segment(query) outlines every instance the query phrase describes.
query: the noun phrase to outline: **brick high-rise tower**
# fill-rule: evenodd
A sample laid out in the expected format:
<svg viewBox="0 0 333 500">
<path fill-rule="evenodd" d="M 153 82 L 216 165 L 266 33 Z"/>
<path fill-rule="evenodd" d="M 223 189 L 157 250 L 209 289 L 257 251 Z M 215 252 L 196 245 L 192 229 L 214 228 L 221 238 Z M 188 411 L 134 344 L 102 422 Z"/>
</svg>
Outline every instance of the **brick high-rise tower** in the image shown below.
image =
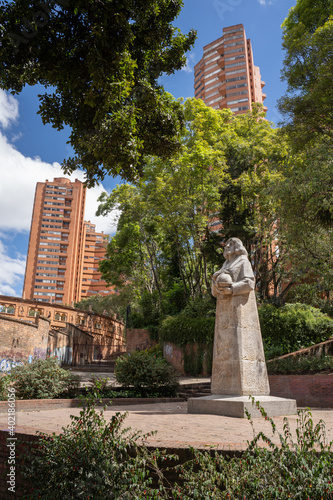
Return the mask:
<svg viewBox="0 0 333 500">
<path fill-rule="evenodd" d="M 245 113 L 252 108 L 252 104 L 256 102 L 262 103 L 267 96 L 261 91 L 265 84 L 261 79 L 259 67 L 254 66 L 252 49 L 250 40 L 246 38 L 244 27 L 241 23 L 234 26 L 223 28 L 223 36 L 205 46 L 203 58 L 195 65 L 195 81 L 194 85 L 195 97 L 203 100 L 205 104 L 216 109 L 228 108 L 236 114 Z"/>
<path fill-rule="evenodd" d="M 86 194 L 83 183 L 77 179 L 73 182 L 66 178 L 55 178 L 53 182 L 37 183 L 32 218 L 23 292 L 23 298 L 71 305 L 76 302 L 95 293 L 110 293 L 113 289 L 108 289 L 105 282 L 100 280 L 100 273 L 98 273 L 98 260 L 104 257 L 107 240 L 107 235 L 95 232 L 95 226 L 84 221 L 85 198 Z M 93 259 L 90 267 L 89 259 Z"/>
</svg>

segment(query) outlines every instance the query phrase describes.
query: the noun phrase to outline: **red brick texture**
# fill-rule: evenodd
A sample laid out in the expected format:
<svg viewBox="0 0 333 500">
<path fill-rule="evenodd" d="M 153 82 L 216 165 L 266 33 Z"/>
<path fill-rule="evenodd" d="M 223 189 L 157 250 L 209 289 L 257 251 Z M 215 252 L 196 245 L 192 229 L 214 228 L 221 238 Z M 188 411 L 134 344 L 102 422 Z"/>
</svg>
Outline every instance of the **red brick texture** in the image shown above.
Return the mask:
<svg viewBox="0 0 333 500">
<path fill-rule="evenodd" d="M 271 392 L 271 395 L 286 398 L 296 399 L 298 407 L 323 408 L 333 408 L 333 374 L 319 374 L 317 375 L 269 375 L 269 380 Z"/>
<path fill-rule="evenodd" d="M 126 342 L 127 350 L 126 348 L 127 353 L 131 353 L 137 350 L 141 350 L 152 347 L 158 343 L 155 341 L 151 340 L 149 331 L 145 329 L 127 329 L 126 336 Z"/>
</svg>

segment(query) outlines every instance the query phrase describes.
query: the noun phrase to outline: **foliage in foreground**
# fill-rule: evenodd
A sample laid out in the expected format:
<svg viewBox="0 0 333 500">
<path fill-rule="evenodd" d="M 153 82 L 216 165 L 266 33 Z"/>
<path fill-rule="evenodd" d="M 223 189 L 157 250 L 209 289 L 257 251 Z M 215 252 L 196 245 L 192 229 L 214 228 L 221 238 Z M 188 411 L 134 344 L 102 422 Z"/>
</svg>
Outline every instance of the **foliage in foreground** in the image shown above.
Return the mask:
<svg viewBox="0 0 333 500">
<path fill-rule="evenodd" d="M 299 410 L 298 415 L 296 435 L 296 442 L 292 438 L 288 418 L 284 419 L 283 433 L 278 433 L 274 422 L 257 402 L 256 404 L 264 418 L 270 422 L 273 434 L 278 434 L 280 443 L 278 446 L 261 432 L 256 435 L 241 458 L 224 457 L 216 452 L 212 454 L 193 450 L 195 457 L 192 461 L 180 466 L 181 476 L 184 481 L 183 486 L 175 488 L 173 498 L 200 500 L 208 499 L 246 499 L 250 500 L 263 499 L 306 499 L 316 500 L 323 499 L 328 500 L 333 498 L 333 464 L 332 443 L 326 443 L 325 426 L 323 420 L 314 426 L 311 412 Z M 261 448 L 257 445 L 262 438 L 267 448 Z M 248 418 L 253 426 L 249 413 Z"/>
<path fill-rule="evenodd" d="M 114 372 L 118 383 L 125 387 L 133 386 L 136 391 L 140 391 L 142 396 L 146 392 L 158 391 L 165 396 L 175 396 L 178 385 L 178 376 L 176 370 L 163 359 L 159 356 L 152 355 L 145 351 L 138 351 L 117 358 Z"/>
<path fill-rule="evenodd" d="M 67 175 L 79 167 L 85 171 L 87 184 L 89 188 L 107 175 L 118 176 L 131 181 L 141 175 L 144 156 L 150 154 L 166 158 L 179 149 L 179 134 L 184 121 L 182 106 L 157 82 L 162 73 L 171 74 L 186 64 L 185 53 L 194 45 L 195 33 L 192 29 L 187 35 L 174 27 L 173 22 L 181 11 L 182 1 L 151 0 L 147 2 L 129 0 L 100 2 L 77 0 L 62 0 L 40 4 L 37 0 L 1 1 L 0 17 L 1 45 L 0 87 L 15 93 L 21 92 L 23 86 L 41 84 L 46 88 L 38 97 L 40 101 L 39 112 L 44 124 L 49 123 L 59 131 L 66 125 L 71 127 L 69 141 L 75 152 L 75 156 L 64 161 L 64 170 Z"/>
<path fill-rule="evenodd" d="M 1 380 L 6 378 L 6 382 L 12 385 L 15 389 L 16 399 L 50 399 L 55 398 L 62 394 L 69 394 L 72 390 L 76 388 L 78 384 L 77 379 L 71 372 L 60 367 L 57 357 L 49 357 L 45 359 L 34 359 L 31 364 L 27 363 L 12 369 L 11 373 L 2 378 Z M 4 379 L 1 385 L 5 383 Z"/>
<path fill-rule="evenodd" d="M 240 458 L 221 455 L 215 451 L 203 452 L 192 449 L 194 459 L 184 464 L 173 467 L 171 471 L 181 479 L 171 485 L 167 479 L 168 471 L 161 466 L 167 458 L 170 463 L 177 458 L 156 450 L 151 454 L 142 442 L 149 436 L 138 433 L 130 433 L 130 429 L 121 429 L 127 414 L 116 413 L 107 424 L 104 411 L 96 411 L 94 395 L 78 416 L 72 416 L 72 423 L 63 430 L 63 434 L 48 436 L 40 433 L 40 443 L 26 456 L 22 471 L 25 481 L 24 499 L 42 498 L 46 500 L 53 499 L 55 490 L 63 500 L 84 498 L 100 500 L 109 499 L 165 499 L 178 498 L 187 500 L 230 499 L 295 499 L 328 500 L 333 498 L 333 465 L 332 442 L 327 444 L 324 421 L 314 425 L 310 411 L 298 411 L 296 441 L 292 438 L 288 418 L 284 419 L 283 433 L 278 433 L 275 424 L 258 402 L 256 404 L 264 418 L 270 423 L 273 434 L 278 434 L 279 445 L 274 444 L 263 432 L 254 433 L 254 437 Z M 264 448 L 259 446 L 260 440 L 266 444 Z M 248 418 L 253 428 L 253 422 L 248 412 Z"/>
<path fill-rule="evenodd" d="M 87 407 L 81 410 L 79 416 L 71 416 L 71 424 L 63 429 L 63 434 L 50 436 L 40 433 L 40 443 L 32 450 L 31 457 L 27 457 L 22 472 L 25 479 L 24 498 L 29 499 L 43 498 L 45 500 L 54 500 L 56 491 L 57 496 L 63 500 L 84 499 L 102 500 L 107 499 L 127 499 L 160 498 L 158 489 L 148 489 L 152 481 L 150 472 L 156 468 L 156 459 L 163 456 L 157 450 L 152 456 L 145 447 L 137 447 L 137 441 L 140 437 L 143 441 L 147 437 L 137 433 L 129 433 L 130 429 L 121 428 L 127 413 L 116 413 L 107 424 L 103 412 L 96 411 L 94 405 L 96 400 L 92 397 Z"/>
</svg>

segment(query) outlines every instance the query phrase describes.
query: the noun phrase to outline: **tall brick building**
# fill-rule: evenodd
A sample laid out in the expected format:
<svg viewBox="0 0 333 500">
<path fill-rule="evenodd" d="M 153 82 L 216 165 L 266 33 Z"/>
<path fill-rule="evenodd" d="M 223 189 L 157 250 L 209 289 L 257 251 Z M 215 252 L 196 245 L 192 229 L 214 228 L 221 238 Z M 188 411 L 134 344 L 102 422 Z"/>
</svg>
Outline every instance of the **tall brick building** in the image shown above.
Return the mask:
<svg viewBox="0 0 333 500">
<path fill-rule="evenodd" d="M 260 70 L 254 63 L 251 42 L 246 37 L 245 30 L 242 24 L 223 28 L 223 36 L 215 40 L 204 47 L 204 53 L 202 59 L 195 65 L 195 78 L 194 87 L 195 97 L 203 100 L 205 104 L 215 109 L 221 109 L 228 108 L 236 114 L 242 114 L 252 109 L 252 104 L 258 102 L 262 104 L 267 95 L 261 91 L 265 84 L 261 79 Z"/>
<path fill-rule="evenodd" d="M 52 182 L 48 180 L 44 183 L 37 183 L 32 218 L 23 292 L 23 298 L 45 302 L 71 304 L 96 293 L 112 293 L 112 289 L 106 287 L 106 283 L 100 279 L 100 274 L 98 270 L 98 261 L 104 257 L 108 236 L 101 233 L 96 233 L 94 224 L 84 221 L 85 198 L 86 194 L 83 183 L 77 179 L 73 182 L 66 178 L 55 178 Z"/>
</svg>

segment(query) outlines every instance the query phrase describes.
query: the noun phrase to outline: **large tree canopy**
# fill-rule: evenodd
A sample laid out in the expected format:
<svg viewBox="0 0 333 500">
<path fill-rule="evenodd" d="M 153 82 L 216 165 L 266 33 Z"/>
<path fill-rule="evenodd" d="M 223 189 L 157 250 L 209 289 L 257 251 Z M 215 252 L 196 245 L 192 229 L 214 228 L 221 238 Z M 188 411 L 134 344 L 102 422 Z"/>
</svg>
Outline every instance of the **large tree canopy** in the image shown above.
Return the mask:
<svg viewBox="0 0 333 500">
<path fill-rule="evenodd" d="M 288 84 L 288 91 L 280 101 L 280 109 L 290 121 L 289 128 L 291 132 L 296 132 L 294 137 L 301 145 L 319 135 L 327 137 L 331 139 L 333 134 L 333 87 L 332 83 L 333 67 L 333 0 L 297 0 L 296 5 L 290 11 L 282 26 L 283 30 L 283 46 L 286 51 L 282 75 Z"/>
<path fill-rule="evenodd" d="M 270 189 L 279 176 L 278 165 L 284 160 L 286 153 L 285 146 L 258 107 L 248 114 L 235 117 L 229 109 L 218 111 L 206 106 L 201 100 L 189 99 L 184 104 L 186 124 L 182 139 L 183 146 L 182 151 L 167 162 L 153 158 L 146 164 L 143 180 L 134 184 L 123 184 L 114 189 L 110 195 L 104 194 L 100 200 L 99 215 L 106 215 L 117 207 L 121 212 L 116 233 L 108 245 L 107 258 L 99 265 L 105 280 L 118 288 L 135 287 L 139 296 L 144 292 L 154 296 L 163 307 L 164 296 L 175 295 L 178 290 L 186 303 L 210 294 L 211 275 L 223 264 L 221 241 L 231 236 L 241 236 L 247 245 L 254 263 L 261 296 L 266 299 L 270 282 L 274 280 L 274 292 L 278 293 L 281 279 L 282 246 L 278 255 L 271 243 L 275 238 L 273 231 L 276 226 L 276 205 L 271 198 Z"/>
<path fill-rule="evenodd" d="M 288 92 L 280 101 L 280 109 L 288 117 L 287 126 L 281 130 L 290 138 L 290 156 L 283 172 L 282 181 L 276 186 L 280 202 L 279 214 L 288 246 L 291 250 L 291 265 L 298 275 L 298 281 L 315 279 L 322 291 L 332 290 L 333 282 L 332 268 L 333 264 L 332 248 L 333 242 L 333 162 L 333 87 L 332 83 L 333 67 L 333 0 L 297 0 L 296 5 L 290 11 L 282 26 L 283 30 L 283 45 L 286 50 L 286 57 L 284 62 L 283 75 L 288 84 Z"/>
<path fill-rule="evenodd" d="M 39 112 L 44 123 L 50 123 L 59 130 L 65 125 L 71 126 L 70 142 L 76 155 L 64 163 L 65 173 L 70 173 L 79 167 L 86 171 L 87 186 L 91 186 L 106 175 L 119 175 L 130 181 L 141 175 L 144 156 L 148 154 L 167 157 L 178 149 L 183 116 L 182 106 L 156 82 L 162 73 L 171 74 L 185 64 L 185 52 L 194 44 L 195 32 L 184 35 L 171 24 L 180 11 L 183 4 L 182 0 L 17 0 L 13 1 L 1 1 L 0 22 L 1 37 L 0 58 L 1 62 L 0 87 L 18 94 L 25 85 L 43 84 L 49 90 L 41 95 Z"/>
</svg>

